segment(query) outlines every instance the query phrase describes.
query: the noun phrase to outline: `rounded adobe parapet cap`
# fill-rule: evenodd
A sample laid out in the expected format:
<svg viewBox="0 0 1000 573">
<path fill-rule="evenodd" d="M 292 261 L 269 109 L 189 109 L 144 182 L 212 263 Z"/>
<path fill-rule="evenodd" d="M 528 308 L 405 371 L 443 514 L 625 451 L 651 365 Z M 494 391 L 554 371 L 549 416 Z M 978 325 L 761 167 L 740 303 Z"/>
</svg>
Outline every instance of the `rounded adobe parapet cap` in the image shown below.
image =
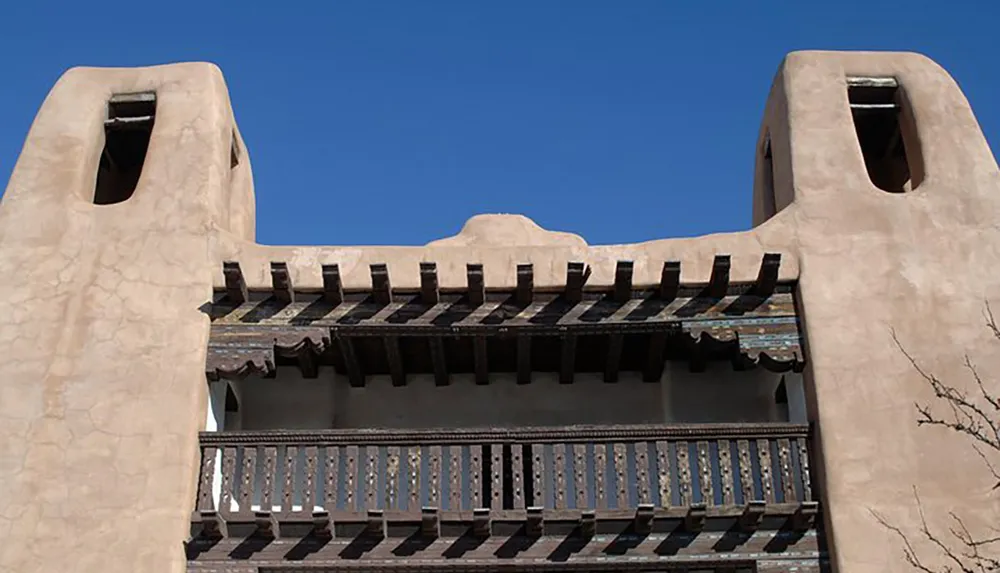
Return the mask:
<svg viewBox="0 0 1000 573">
<path fill-rule="evenodd" d="M 427 246 L 435 247 L 466 246 L 489 247 L 502 247 L 521 246 L 584 247 L 588 245 L 582 237 L 571 233 L 546 230 L 527 217 L 515 214 L 480 214 L 468 219 L 457 235 L 430 242 Z"/>
</svg>

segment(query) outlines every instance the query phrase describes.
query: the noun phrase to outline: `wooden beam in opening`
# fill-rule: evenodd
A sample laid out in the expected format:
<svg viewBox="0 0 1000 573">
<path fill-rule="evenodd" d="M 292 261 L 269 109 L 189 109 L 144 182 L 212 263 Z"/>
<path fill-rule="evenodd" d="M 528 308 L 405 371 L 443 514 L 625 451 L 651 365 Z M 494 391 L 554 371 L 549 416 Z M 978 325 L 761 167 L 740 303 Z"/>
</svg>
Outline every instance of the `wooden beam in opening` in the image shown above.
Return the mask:
<svg viewBox="0 0 1000 573">
<path fill-rule="evenodd" d="M 765 253 L 762 258 L 761 264 L 755 285 L 755 289 L 759 295 L 768 295 L 773 293 L 778 281 L 780 268 L 781 257 L 781 253 Z"/>
<path fill-rule="evenodd" d="M 338 264 L 326 264 L 322 266 L 323 288 L 323 297 L 325 301 L 335 305 L 341 304 L 344 300 L 344 294 L 341 276 Z"/>
<path fill-rule="evenodd" d="M 476 336 L 474 339 L 474 363 L 476 384 L 483 385 L 487 385 L 489 381 L 487 342 L 486 336 Z"/>
<path fill-rule="evenodd" d="M 371 264 L 370 269 L 373 295 L 374 299 L 377 304 L 386 305 L 392 302 L 393 295 L 388 272 L 387 265 L 381 263 L 379 264 Z"/>
<path fill-rule="evenodd" d="M 239 305 L 247 302 L 249 298 L 247 285 L 238 262 L 232 261 L 223 262 L 223 269 L 227 296 L 234 304 Z"/>
<path fill-rule="evenodd" d="M 519 305 L 525 306 L 531 303 L 533 299 L 533 291 L 534 287 L 533 274 L 533 265 L 529 263 L 527 264 L 521 264 L 517 265 L 517 277 L 516 300 Z"/>
<path fill-rule="evenodd" d="M 562 337 L 561 344 L 560 384 L 570 384 L 574 382 L 577 336 L 567 334 Z"/>
<path fill-rule="evenodd" d="M 425 538 L 429 540 L 437 539 L 440 535 L 440 520 L 438 508 L 434 507 L 423 507 L 421 510 L 421 535 Z"/>
<path fill-rule="evenodd" d="M 680 261 L 665 261 L 661 272 L 660 293 L 660 297 L 665 300 L 670 301 L 674 300 L 677 296 L 679 291 L 681 265 Z"/>
<path fill-rule="evenodd" d="M 619 303 L 624 303 L 631 299 L 632 284 L 633 276 L 633 261 L 618 261 L 616 266 L 614 292 L 614 300 Z"/>
<path fill-rule="evenodd" d="M 517 384 L 527 384 L 531 382 L 531 336 L 517 336 Z"/>
<path fill-rule="evenodd" d="M 467 279 L 469 304 L 474 307 L 481 306 L 485 301 L 484 269 L 482 264 L 467 264 Z"/>
<path fill-rule="evenodd" d="M 353 387 L 365 387 L 365 376 L 360 366 L 352 339 L 347 337 L 337 338 L 339 347 L 342 353 L 350 385 Z"/>
<path fill-rule="evenodd" d="M 406 385 L 406 376 L 401 356 L 398 337 L 394 336 L 387 336 L 383 338 L 387 359 L 389 371 L 393 386 L 401 387 Z"/>
<path fill-rule="evenodd" d="M 295 302 L 295 295 L 288 269 L 286 262 L 271 262 L 270 266 L 272 282 L 272 291 L 273 295 L 277 301 L 283 304 L 290 304 Z"/>
<path fill-rule="evenodd" d="M 605 383 L 614 383 L 618 381 L 620 369 L 620 362 L 624 339 L 624 334 L 616 333 L 609 335 L 609 346 L 605 370 L 604 379 Z"/>
<path fill-rule="evenodd" d="M 436 386 L 446 386 L 450 384 L 450 380 L 446 358 L 443 338 L 437 336 L 433 336 L 428 339 L 435 381 Z"/>
<path fill-rule="evenodd" d="M 586 281 L 590 274 L 590 269 L 582 262 L 569 262 L 567 265 L 567 273 L 565 295 L 567 301 L 573 303 L 578 303 L 582 301 L 583 289 Z"/>
<path fill-rule="evenodd" d="M 709 295 L 714 298 L 720 298 L 724 297 L 729 286 L 731 259 L 730 255 L 716 255 L 714 259 L 708 289 Z"/>
<path fill-rule="evenodd" d="M 421 300 L 426 305 L 436 305 L 440 300 L 436 262 L 421 262 L 419 266 L 420 270 L 421 294 Z"/>
<path fill-rule="evenodd" d="M 647 364 L 644 371 L 643 378 L 644 382 L 659 382 L 662 375 L 665 363 L 664 355 L 667 341 L 667 332 L 655 332 L 650 334 L 649 347 L 647 357 Z"/>
</svg>

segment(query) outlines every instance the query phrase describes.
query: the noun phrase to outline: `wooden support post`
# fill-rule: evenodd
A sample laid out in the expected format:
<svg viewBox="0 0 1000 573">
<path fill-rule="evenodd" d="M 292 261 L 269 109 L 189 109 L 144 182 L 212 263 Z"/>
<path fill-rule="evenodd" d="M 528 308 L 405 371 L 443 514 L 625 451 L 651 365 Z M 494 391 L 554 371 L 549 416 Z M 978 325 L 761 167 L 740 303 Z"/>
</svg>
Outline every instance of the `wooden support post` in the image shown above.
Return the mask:
<svg viewBox="0 0 1000 573">
<path fill-rule="evenodd" d="M 421 534 L 425 539 L 433 540 L 440 537 L 440 521 L 438 508 L 434 507 L 423 507 L 421 510 Z"/>
<path fill-rule="evenodd" d="M 666 301 L 672 301 L 678 296 L 680 283 L 680 277 L 681 265 L 680 261 L 665 261 L 661 272 L 660 293 L 660 297 Z"/>
<path fill-rule="evenodd" d="M 473 307 L 478 307 L 485 303 L 485 292 L 484 269 L 482 264 L 467 264 L 467 279 L 469 304 Z"/>
<path fill-rule="evenodd" d="M 270 265 L 272 284 L 272 291 L 273 295 L 278 302 L 284 304 L 290 304 L 295 302 L 295 295 L 288 269 L 286 262 L 271 262 Z"/>
<path fill-rule="evenodd" d="M 746 532 L 751 533 L 757 530 L 762 522 L 766 507 L 765 501 L 756 500 L 747 502 L 741 515 L 738 520 L 740 529 Z"/>
<path fill-rule="evenodd" d="M 228 537 L 228 528 L 226 522 L 219 513 L 214 510 L 203 510 L 199 512 L 199 518 L 202 525 L 202 531 L 201 535 L 207 538 L 214 539 L 218 539 Z"/>
<path fill-rule="evenodd" d="M 322 539 L 328 539 L 333 537 L 334 528 L 328 511 L 324 510 L 312 510 L 312 516 L 313 526 L 312 535 Z"/>
<path fill-rule="evenodd" d="M 387 305 L 393 301 L 393 295 L 388 270 L 386 264 L 371 264 L 370 268 L 373 296 L 376 304 Z"/>
<path fill-rule="evenodd" d="M 368 535 L 378 539 L 384 539 L 387 535 L 387 524 L 385 519 L 384 512 L 380 509 L 367 509 L 367 521 L 365 533 Z"/>
<path fill-rule="evenodd" d="M 234 305 L 239 305 L 249 301 L 248 289 L 245 280 L 238 262 L 231 261 L 223 262 L 223 269 L 227 296 Z"/>
<path fill-rule="evenodd" d="M 614 333 L 609 335 L 609 342 L 608 353 L 605 368 L 604 381 L 607 383 L 614 383 L 618 381 L 620 369 L 620 362 L 624 339 L 624 334 Z"/>
<path fill-rule="evenodd" d="M 572 384 L 574 380 L 575 370 L 576 346 L 577 336 L 565 333 L 561 340 L 561 353 L 560 384 Z"/>
<path fill-rule="evenodd" d="M 388 367 L 393 386 L 401 387 L 406 385 L 406 376 L 400 350 L 398 337 L 394 336 L 387 336 L 383 338 L 387 359 Z"/>
<path fill-rule="evenodd" d="M 632 284 L 633 276 L 633 261 L 618 261 L 616 266 L 614 292 L 614 300 L 619 303 L 624 303 L 631 299 Z"/>
<path fill-rule="evenodd" d="M 713 265 L 708 288 L 708 293 L 711 298 L 721 298 L 725 296 L 729 285 L 731 260 L 730 255 L 716 255 L 713 261 Z"/>
<path fill-rule="evenodd" d="M 488 352 L 486 336 L 478 335 L 474 337 L 474 364 L 476 384 L 483 385 L 489 384 Z"/>
<path fill-rule="evenodd" d="M 703 503 L 689 505 L 688 511 L 684 519 L 684 527 L 686 531 L 693 533 L 697 533 L 702 531 L 707 517 L 707 506 Z"/>
<path fill-rule="evenodd" d="M 636 534 L 643 535 L 651 534 L 654 518 L 654 504 L 639 504 L 636 510 L 634 521 L 634 529 Z"/>
<path fill-rule="evenodd" d="M 334 305 L 340 305 L 344 300 L 344 294 L 342 281 L 338 264 L 329 264 L 327 265 L 322 265 L 323 289 L 323 297 L 325 301 Z"/>
<path fill-rule="evenodd" d="M 543 507 L 538 506 L 528 507 L 526 513 L 525 534 L 529 537 L 541 537 L 544 533 L 544 522 Z"/>
<path fill-rule="evenodd" d="M 808 530 L 814 526 L 816 517 L 818 513 L 818 502 L 814 501 L 803 501 L 792 516 L 792 524 L 793 530 L 800 532 Z"/>
<path fill-rule="evenodd" d="M 778 281 L 780 268 L 781 257 L 781 253 L 764 253 L 754 289 L 759 296 L 766 296 L 773 293 Z"/>
<path fill-rule="evenodd" d="M 585 539 L 590 539 L 596 534 L 596 510 L 586 510 L 581 513 L 580 528 L 580 535 Z"/>
<path fill-rule="evenodd" d="M 584 285 L 590 274 L 590 269 L 582 262 L 569 262 L 567 265 L 567 273 L 565 295 L 566 300 L 571 303 L 578 303 L 582 301 L 583 291 Z"/>
<path fill-rule="evenodd" d="M 450 381 L 444 346 L 444 339 L 438 336 L 431 336 L 428 339 L 436 386 L 445 386 L 449 385 Z"/>
<path fill-rule="evenodd" d="M 266 510 L 254 511 L 255 534 L 254 534 L 261 537 L 268 537 L 273 538 L 275 535 L 275 526 L 273 517 L 270 511 Z"/>
<path fill-rule="evenodd" d="M 473 511 L 473 535 L 480 538 L 485 538 L 491 536 L 491 516 L 489 508 L 475 508 Z"/>
<path fill-rule="evenodd" d="M 662 375 L 665 364 L 664 354 L 666 349 L 667 337 L 667 332 L 663 331 L 651 333 L 649 339 L 649 349 L 647 355 L 647 363 L 643 375 L 643 380 L 650 383 L 659 382 Z"/>
<path fill-rule="evenodd" d="M 517 276 L 516 299 L 517 305 L 526 306 L 532 302 L 534 286 L 533 277 L 533 265 L 530 263 L 526 264 L 521 264 L 517 265 Z"/>
<path fill-rule="evenodd" d="M 337 339 L 338 344 L 344 359 L 345 367 L 347 371 L 349 382 L 352 387 L 365 387 L 365 375 L 360 366 L 354 346 L 353 340 L 348 337 L 342 337 Z"/>
<path fill-rule="evenodd" d="M 522 335 L 517 337 L 517 384 L 529 384 L 531 381 L 531 337 L 527 335 Z"/>
<path fill-rule="evenodd" d="M 421 300 L 423 304 L 431 306 L 439 303 L 440 299 L 436 263 L 432 262 L 421 262 L 419 266 L 420 270 L 421 294 Z"/>
</svg>

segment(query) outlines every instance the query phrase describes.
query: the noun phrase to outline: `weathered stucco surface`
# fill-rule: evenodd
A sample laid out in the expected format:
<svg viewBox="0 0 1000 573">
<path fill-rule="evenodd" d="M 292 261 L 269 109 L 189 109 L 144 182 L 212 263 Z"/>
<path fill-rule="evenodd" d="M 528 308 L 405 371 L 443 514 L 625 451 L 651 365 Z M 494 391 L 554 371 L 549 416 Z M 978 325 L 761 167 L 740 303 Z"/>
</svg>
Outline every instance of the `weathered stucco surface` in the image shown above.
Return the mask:
<svg viewBox="0 0 1000 573">
<path fill-rule="evenodd" d="M 590 285 L 612 285 L 615 260 L 635 261 L 635 284 L 656 284 L 663 260 L 681 260 L 683 282 L 707 282 L 714 254 L 732 254 L 734 282 L 754 279 L 763 252 L 782 252 L 781 280 L 798 279 L 808 345 L 807 391 L 820 432 L 822 492 L 834 567 L 842 573 L 906 571 L 895 540 L 870 517 L 869 508 L 910 529 L 916 520 L 910 485 L 918 486 L 933 527 L 944 527 L 949 509 L 960 511 L 974 528 L 995 522 L 1000 506 L 974 452 L 948 433 L 916 428 L 913 403 L 931 395 L 892 342 L 890 328 L 927 369 L 957 382 L 967 380 L 962 354 L 967 353 L 986 371 L 996 371 L 1000 358 L 983 323 L 983 301 L 1000 299 L 1000 209 L 997 166 L 964 96 L 946 72 L 919 54 L 802 52 L 788 56 L 776 77 L 760 134 L 771 134 L 777 214 L 767 220 L 760 165 L 754 194 L 755 229 L 746 232 L 627 245 L 590 247 L 577 235 L 546 232 L 522 217 L 476 218 L 457 236 L 422 247 L 278 247 L 255 245 L 252 177 L 244 146 L 239 166 L 230 171 L 230 139 L 235 129 L 223 76 L 210 64 L 186 64 L 139 69 L 73 69 L 62 78 L 47 98 L 28 136 L 0 208 L 0 332 L 6 355 L 0 369 L 0 572 L 180 572 L 194 492 L 198 433 L 206 417 L 204 364 L 209 323 L 201 308 L 222 283 L 221 261 L 239 260 L 250 288 L 270 287 L 269 261 L 287 261 L 294 285 L 319 289 L 321 263 L 340 263 L 346 288 L 369 286 L 368 263 L 387 263 L 394 288 L 417 288 L 419 261 L 436 261 L 442 289 L 464 287 L 466 262 L 484 263 L 486 287 L 513 287 L 516 263 L 532 262 L 538 289 L 565 285 L 566 261 L 585 261 L 593 268 Z M 845 75 L 897 76 L 912 106 L 926 176 L 912 193 L 893 195 L 875 189 L 867 177 L 848 108 Z M 130 201 L 105 207 L 91 204 L 106 101 L 113 92 L 157 91 L 156 122 L 140 184 Z"/>
</svg>

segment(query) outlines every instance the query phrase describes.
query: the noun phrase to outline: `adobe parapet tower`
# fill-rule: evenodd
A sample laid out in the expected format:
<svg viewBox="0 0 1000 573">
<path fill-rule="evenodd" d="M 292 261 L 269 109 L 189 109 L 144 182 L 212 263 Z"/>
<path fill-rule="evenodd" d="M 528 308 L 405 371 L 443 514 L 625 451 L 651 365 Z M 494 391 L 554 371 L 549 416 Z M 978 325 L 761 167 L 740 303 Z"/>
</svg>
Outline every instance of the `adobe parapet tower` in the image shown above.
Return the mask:
<svg viewBox="0 0 1000 573">
<path fill-rule="evenodd" d="M 918 487 L 932 528 L 944 526 L 948 510 L 960 511 L 972 528 L 995 522 L 998 507 L 987 480 L 974 453 L 945 432 L 917 430 L 913 403 L 930 398 L 928 389 L 893 343 L 891 330 L 925 368 L 944 378 L 962 380 L 965 353 L 985 372 L 1000 367 L 983 322 L 983 301 L 1000 299 L 997 165 L 963 94 L 946 71 L 915 54 L 800 52 L 786 57 L 772 85 L 757 145 L 752 231 L 593 248 L 572 234 L 548 232 L 519 217 L 474 217 L 459 235 L 421 247 L 274 247 L 255 244 L 253 180 L 220 70 L 209 64 L 68 71 L 51 91 L 30 131 L 0 208 L 0 342 L 0 572 L 452 570 L 487 564 L 492 570 L 603 571 L 701 570 L 886 572 L 906 570 L 894 538 L 871 517 L 870 508 L 909 530 L 917 520 L 910 487 Z"/>
</svg>

